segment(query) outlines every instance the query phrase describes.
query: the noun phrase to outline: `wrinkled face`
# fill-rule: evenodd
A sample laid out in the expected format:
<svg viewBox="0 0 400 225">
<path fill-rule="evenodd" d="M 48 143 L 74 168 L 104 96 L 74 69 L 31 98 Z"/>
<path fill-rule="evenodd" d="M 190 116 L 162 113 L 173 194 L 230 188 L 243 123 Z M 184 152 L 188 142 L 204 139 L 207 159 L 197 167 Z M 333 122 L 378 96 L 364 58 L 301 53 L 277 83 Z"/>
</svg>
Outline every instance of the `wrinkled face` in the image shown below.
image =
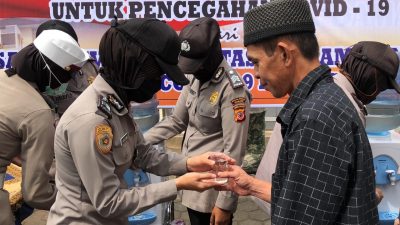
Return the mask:
<svg viewBox="0 0 400 225">
<path fill-rule="evenodd" d="M 254 65 L 255 77 L 260 80 L 260 84 L 264 86 L 265 90 L 270 91 L 274 97 L 278 98 L 283 97 L 287 94 L 290 94 L 292 90 L 291 86 L 292 80 L 292 76 L 288 69 L 285 65 L 285 57 L 283 57 L 283 52 L 277 47 L 274 52 L 271 56 L 267 55 L 262 45 L 248 45 L 247 48 L 247 54 L 248 58 Z"/>
</svg>

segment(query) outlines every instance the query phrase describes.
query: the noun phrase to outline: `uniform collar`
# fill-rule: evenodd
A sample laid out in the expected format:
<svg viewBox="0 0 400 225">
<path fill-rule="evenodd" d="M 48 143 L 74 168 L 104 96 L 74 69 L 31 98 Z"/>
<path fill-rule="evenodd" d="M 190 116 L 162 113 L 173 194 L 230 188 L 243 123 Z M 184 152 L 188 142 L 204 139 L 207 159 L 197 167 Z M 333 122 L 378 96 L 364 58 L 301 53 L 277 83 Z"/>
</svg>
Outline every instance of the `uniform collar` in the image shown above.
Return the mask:
<svg viewBox="0 0 400 225">
<path fill-rule="evenodd" d="M 111 86 L 105 81 L 101 75 L 98 75 L 93 82 L 93 85 L 90 85 L 94 88 L 98 95 L 105 96 L 110 95 L 110 94 L 115 96 L 121 103 L 122 101 L 120 98 Z M 128 113 L 128 110 L 125 106 L 124 109 L 120 112 L 119 112 L 113 107 L 111 107 L 113 114 L 115 114 L 119 116 L 122 116 Z"/>
<path fill-rule="evenodd" d="M 211 80 L 212 83 L 218 83 L 222 80 L 224 76 L 226 71 L 230 68 L 226 60 L 224 58 L 222 61 L 215 72 Z"/>
<path fill-rule="evenodd" d="M 277 119 L 279 123 L 284 124 L 288 126 L 291 120 L 293 115 L 296 111 L 299 106 L 304 102 L 315 87 L 321 81 L 327 77 L 331 77 L 330 72 L 330 68 L 325 65 L 321 65 L 316 68 L 310 72 L 308 74 L 300 83 L 292 93 L 284 106 L 280 112 Z"/>
<path fill-rule="evenodd" d="M 228 66 L 228 64 L 224 58 L 221 63 L 219 65 L 217 69 L 218 70 L 215 70 L 213 75 L 211 79 L 203 84 L 201 85 L 200 90 L 206 89 L 210 84 L 211 83 L 219 83 L 223 78 L 225 74 L 226 68 L 230 68 Z M 200 81 L 196 79 L 196 83 L 200 86 Z"/>
</svg>

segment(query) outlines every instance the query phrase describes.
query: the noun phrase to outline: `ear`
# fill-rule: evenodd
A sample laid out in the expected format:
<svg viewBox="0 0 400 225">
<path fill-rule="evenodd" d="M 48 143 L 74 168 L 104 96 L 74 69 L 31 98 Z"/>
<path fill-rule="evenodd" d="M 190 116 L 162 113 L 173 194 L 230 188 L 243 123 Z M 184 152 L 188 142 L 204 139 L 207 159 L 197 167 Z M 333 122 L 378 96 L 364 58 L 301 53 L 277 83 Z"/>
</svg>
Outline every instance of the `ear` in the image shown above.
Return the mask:
<svg viewBox="0 0 400 225">
<path fill-rule="evenodd" d="M 281 41 L 277 43 L 277 48 L 279 53 L 278 53 L 280 58 L 285 65 L 285 66 L 289 66 L 293 61 L 294 57 L 294 52 L 289 44 Z"/>
</svg>

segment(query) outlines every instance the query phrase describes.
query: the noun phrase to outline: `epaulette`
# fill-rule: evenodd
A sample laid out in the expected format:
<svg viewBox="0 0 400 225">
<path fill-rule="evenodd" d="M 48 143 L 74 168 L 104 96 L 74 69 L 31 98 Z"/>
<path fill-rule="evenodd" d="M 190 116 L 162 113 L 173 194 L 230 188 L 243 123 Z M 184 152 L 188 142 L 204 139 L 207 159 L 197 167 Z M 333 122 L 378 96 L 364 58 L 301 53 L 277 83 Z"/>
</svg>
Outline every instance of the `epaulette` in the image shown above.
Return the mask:
<svg viewBox="0 0 400 225">
<path fill-rule="evenodd" d="M 107 119 L 111 119 L 112 117 L 112 113 L 110 104 L 107 98 L 108 97 L 103 96 L 99 96 L 98 98 L 97 107 L 107 118 Z"/>
<path fill-rule="evenodd" d="M 237 88 L 244 86 L 244 84 L 240 78 L 239 74 L 234 70 L 232 69 L 228 71 L 226 71 L 226 74 L 228 77 L 231 85 L 234 89 Z"/>
</svg>

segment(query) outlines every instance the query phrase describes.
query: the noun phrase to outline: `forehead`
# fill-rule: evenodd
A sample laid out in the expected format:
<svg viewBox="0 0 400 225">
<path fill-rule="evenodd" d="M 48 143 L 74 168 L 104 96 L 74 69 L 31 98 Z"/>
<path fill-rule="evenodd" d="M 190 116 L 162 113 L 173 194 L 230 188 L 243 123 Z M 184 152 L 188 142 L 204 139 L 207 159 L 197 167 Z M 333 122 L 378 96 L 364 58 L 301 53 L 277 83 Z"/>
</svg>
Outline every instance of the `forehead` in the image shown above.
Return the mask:
<svg viewBox="0 0 400 225">
<path fill-rule="evenodd" d="M 262 45 L 250 45 L 248 46 L 247 47 L 247 55 L 250 60 L 263 58 L 264 56 L 265 58 L 266 54 Z"/>
</svg>

